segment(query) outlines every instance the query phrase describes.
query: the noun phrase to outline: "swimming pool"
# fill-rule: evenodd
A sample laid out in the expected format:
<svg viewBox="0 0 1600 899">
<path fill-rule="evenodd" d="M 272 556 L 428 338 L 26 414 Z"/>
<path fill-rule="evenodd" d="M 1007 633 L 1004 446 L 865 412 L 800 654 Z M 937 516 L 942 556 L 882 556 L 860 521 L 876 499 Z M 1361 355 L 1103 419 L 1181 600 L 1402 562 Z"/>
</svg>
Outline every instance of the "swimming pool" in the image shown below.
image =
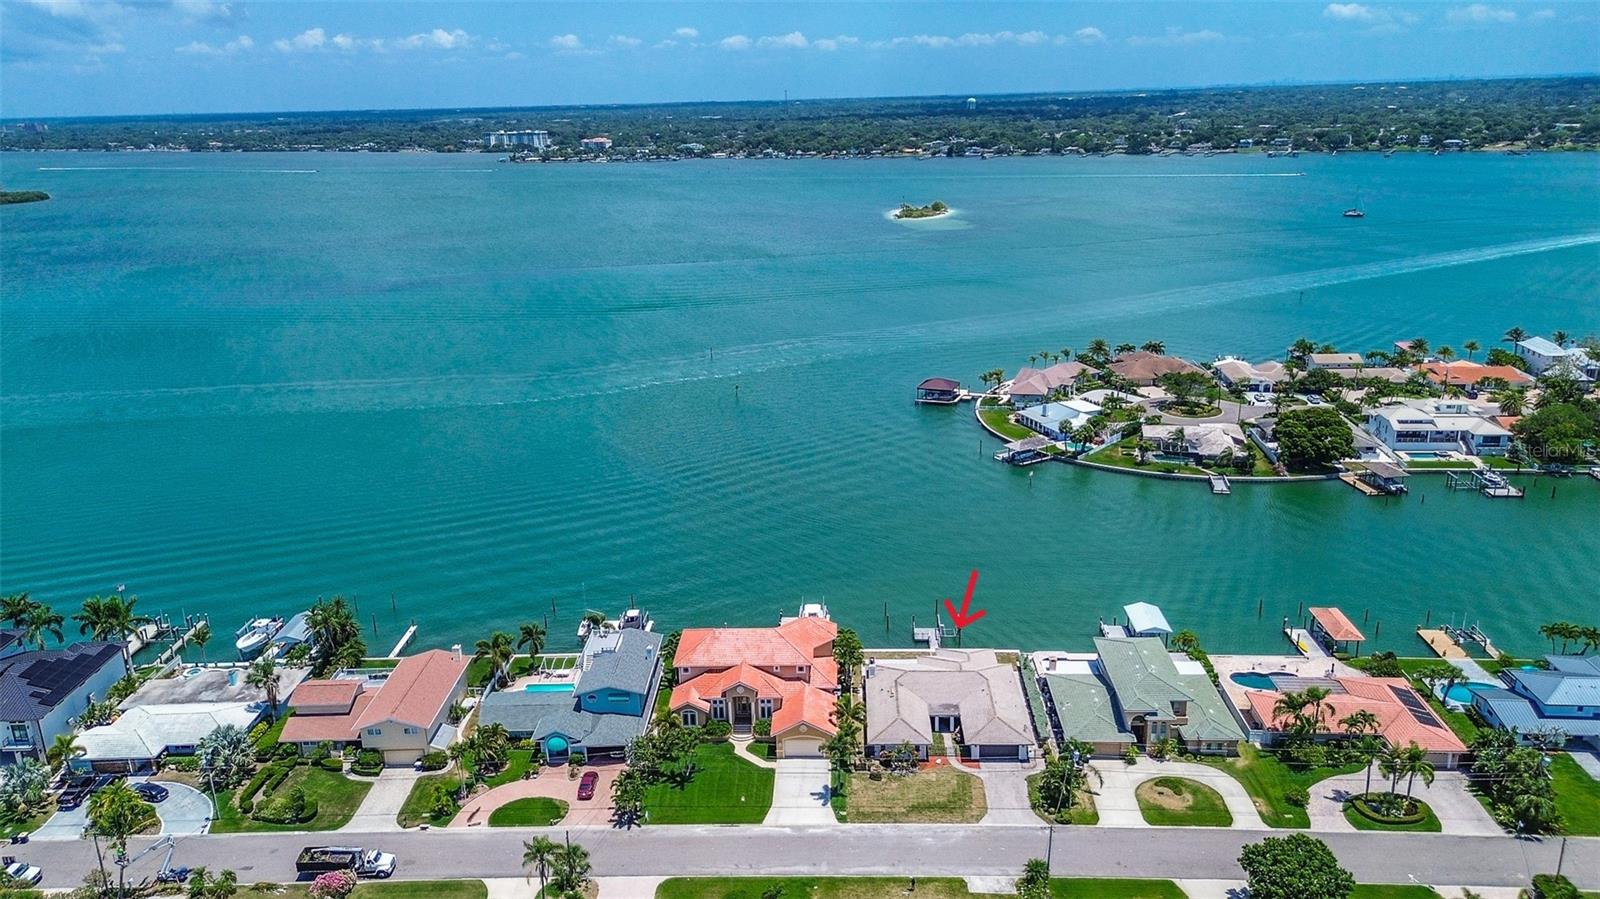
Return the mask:
<svg viewBox="0 0 1600 899">
<path fill-rule="evenodd" d="M 1252 689 L 1276 690 L 1277 687 L 1270 674 L 1255 672 L 1239 672 L 1230 675 L 1230 679 L 1241 686 Z"/>
<path fill-rule="evenodd" d="M 1467 683 L 1459 683 L 1452 685 L 1446 694 L 1446 699 L 1465 705 L 1472 704 L 1475 694 L 1484 689 L 1490 689 L 1499 685 L 1479 682 L 1469 682 Z"/>
<path fill-rule="evenodd" d="M 1435 460 L 1443 457 L 1441 453 L 1430 451 L 1406 451 L 1405 455 L 1410 459 L 1415 460 Z"/>
<path fill-rule="evenodd" d="M 534 683 L 525 686 L 524 691 L 532 693 L 545 693 L 572 692 L 573 688 L 573 684 L 556 684 Z"/>
</svg>

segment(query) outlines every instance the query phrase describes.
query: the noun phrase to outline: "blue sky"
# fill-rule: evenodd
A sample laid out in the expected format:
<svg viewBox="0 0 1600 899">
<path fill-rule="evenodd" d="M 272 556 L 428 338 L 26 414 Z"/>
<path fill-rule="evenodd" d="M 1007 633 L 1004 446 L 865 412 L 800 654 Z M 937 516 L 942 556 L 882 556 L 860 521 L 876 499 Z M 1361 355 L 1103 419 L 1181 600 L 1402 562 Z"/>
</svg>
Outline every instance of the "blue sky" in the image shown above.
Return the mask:
<svg viewBox="0 0 1600 899">
<path fill-rule="evenodd" d="M 327 2 L 0 0 L 0 114 L 9 117 L 149 113 L 523 105 L 781 98 L 988 93 L 1303 81 L 1492 76 L 1600 71 L 1600 6 L 1593 2 L 1255 3 L 671 3 Z"/>
</svg>

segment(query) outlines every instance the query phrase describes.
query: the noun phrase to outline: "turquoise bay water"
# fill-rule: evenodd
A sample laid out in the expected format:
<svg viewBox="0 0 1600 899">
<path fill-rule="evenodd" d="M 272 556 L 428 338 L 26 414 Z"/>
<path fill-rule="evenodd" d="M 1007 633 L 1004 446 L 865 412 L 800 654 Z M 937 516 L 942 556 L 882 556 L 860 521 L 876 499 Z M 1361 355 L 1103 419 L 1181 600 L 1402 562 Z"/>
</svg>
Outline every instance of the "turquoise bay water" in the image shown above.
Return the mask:
<svg viewBox="0 0 1600 899">
<path fill-rule="evenodd" d="M 446 645 L 553 613 L 554 648 L 570 648 L 584 607 L 615 613 L 633 596 L 665 626 L 768 623 L 803 600 L 821 600 L 872 644 L 900 644 L 979 568 L 973 643 L 1083 648 L 1097 618 L 1149 599 L 1217 650 L 1280 650 L 1279 621 L 1305 604 L 1341 604 L 1383 646 L 1417 650 L 1411 628 L 1425 619 L 1477 621 L 1504 647 L 1539 651 L 1538 623 L 1592 607 L 1600 582 L 1600 485 L 1589 479 L 1536 483 L 1521 503 L 1449 493 L 1438 476 L 1418 477 L 1409 498 L 1372 501 L 1339 484 L 1237 487 L 1234 494 L 1059 466 L 1006 469 L 964 409 L 914 407 L 912 385 L 934 373 L 977 383 L 979 371 L 1089 342 L 1163 340 L 1172 353 L 1274 355 L 1300 335 L 1361 351 L 1422 334 L 1436 344 L 1491 343 L 1507 328 L 1600 332 L 1600 158 L 1593 155 L 824 162 L 749 162 L 511 167 L 478 156 L 73 154 L 0 154 L 5 184 L 48 190 L 55 199 L 0 213 L 0 584 L 68 606 L 125 582 L 147 611 L 207 611 L 230 629 L 249 614 L 292 613 L 318 595 L 353 594 L 384 652 L 411 618 L 421 625 L 415 646 Z M 897 224 L 883 214 L 900 202 L 936 199 L 958 210 L 948 221 Z M 1359 189 L 1367 219 L 1339 217 Z"/>
</svg>

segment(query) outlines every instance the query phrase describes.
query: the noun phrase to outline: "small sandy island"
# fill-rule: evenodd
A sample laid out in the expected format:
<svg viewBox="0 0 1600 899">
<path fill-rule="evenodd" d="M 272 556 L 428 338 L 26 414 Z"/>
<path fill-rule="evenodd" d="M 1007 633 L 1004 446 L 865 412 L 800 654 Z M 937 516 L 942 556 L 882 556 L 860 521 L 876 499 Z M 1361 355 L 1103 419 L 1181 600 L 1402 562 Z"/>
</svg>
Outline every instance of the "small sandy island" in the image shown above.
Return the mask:
<svg viewBox="0 0 1600 899">
<path fill-rule="evenodd" d="M 951 210 L 943 201 L 935 201 L 925 206 L 914 206 L 904 203 L 891 213 L 891 217 L 897 220 L 913 220 L 937 218 L 950 214 Z"/>
</svg>

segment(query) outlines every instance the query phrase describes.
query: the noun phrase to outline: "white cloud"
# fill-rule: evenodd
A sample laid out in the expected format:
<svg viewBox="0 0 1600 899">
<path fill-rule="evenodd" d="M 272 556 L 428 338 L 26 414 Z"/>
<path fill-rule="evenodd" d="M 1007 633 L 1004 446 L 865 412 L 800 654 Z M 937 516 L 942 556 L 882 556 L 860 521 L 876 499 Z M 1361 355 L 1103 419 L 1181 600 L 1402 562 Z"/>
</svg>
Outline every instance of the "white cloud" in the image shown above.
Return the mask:
<svg viewBox="0 0 1600 899">
<path fill-rule="evenodd" d="M 290 39 L 279 39 L 274 42 L 274 46 L 278 51 L 287 53 L 294 52 L 300 52 L 320 49 L 326 45 L 327 39 L 325 29 L 317 27 L 306 30 Z"/>
<path fill-rule="evenodd" d="M 1375 18 L 1375 14 L 1371 8 L 1359 3 L 1330 3 L 1323 9 L 1323 17 L 1343 21 L 1371 22 Z"/>
<path fill-rule="evenodd" d="M 230 3 L 212 0 L 172 0 L 172 8 L 190 22 L 219 22 L 229 20 L 233 15 Z"/>
<path fill-rule="evenodd" d="M 1127 39 L 1127 43 L 1133 46 L 1187 46 L 1220 41 L 1224 39 L 1224 35 L 1216 31 L 1208 29 L 1187 32 L 1172 26 L 1164 34 L 1157 36 L 1132 36 Z"/>
<path fill-rule="evenodd" d="M 1331 20 L 1368 26 L 1369 33 L 1389 33 L 1401 30 L 1403 26 L 1415 25 L 1421 18 L 1414 13 L 1403 10 L 1368 6 L 1360 3 L 1330 3 L 1323 9 L 1323 17 Z"/>
<path fill-rule="evenodd" d="M 673 33 L 673 37 L 683 40 L 692 40 L 698 38 L 700 33 L 696 28 L 690 27 L 679 27 Z"/>
<path fill-rule="evenodd" d="M 357 40 L 348 34 L 340 33 L 331 38 L 330 42 L 336 48 L 345 51 L 349 51 L 355 49 L 357 45 Z"/>
<path fill-rule="evenodd" d="M 609 39 L 609 43 L 615 46 L 631 49 L 641 46 L 643 42 L 640 38 L 626 35 L 612 35 Z"/>
<path fill-rule="evenodd" d="M 124 8 L 113 2 L 98 3 L 81 0 L 22 0 L 26 5 L 43 10 L 57 18 L 81 20 L 98 20 L 112 13 L 120 13 Z"/>
<path fill-rule="evenodd" d="M 832 38 L 824 38 L 813 41 L 812 45 L 815 49 L 826 52 L 831 52 L 847 46 L 854 46 L 860 44 L 860 39 L 854 36 L 844 35 L 839 35 Z"/>
<path fill-rule="evenodd" d="M 447 30 L 440 28 L 435 28 L 428 32 L 412 35 L 394 42 L 399 49 L 438 49 L 449 50 L 466 48 L 473 42 L 472 37 L 462 29 Z"/>
<path fill-rule="evenodd" d="M 1073 37 L 1080 43 L 1089 44 L 1105 42 L 1106 38 L 1104 33 L 1098 27 L 1088 26 L 1079 29 L 1073 33 Z"/>
<path fill-rule="evenodd" d="M 772 47 L 792 49 L 804 49 L 809 46 L 809 42 L 802 32 L 794 31 L 783 35 L 763 36 L 757 42 L 758 46 L 764 48 Z"/>
<path fill-rule="evenodd" d="M 869 46 L 877 48 L 918 47 L 937 49 L 957 47 L 990 47 L 1002 45 L 1038 46 L 1053 42 L 1060 44 L 1064 39 L 1060 36 L 1053 38 L 1043 31 L 1031 30 L 1024 32 L 1003 31 L 988 33 L 970 32 L 957 36 L 919 34 L 872 42 Z"/>
<path fill-rule="evenodd" d="M 1554 18 L 1556 14 L 1554 10 L 1550 9 L 1541 9 L 1530 14 L 1529 19 L 1537 21 L 1546 21 Z"/>
<path fill-rule="evenodd" d="M 741 34 L 736 34 L 724 38 L 718 42 L 718 46 L 725 50 L 746 50 L 750 48 L 753 43 L 749 37 Z"/>
<path fill-rule="evenodd" d="M 1514 10 L 1493 7 L 1482 3 L 1475 3 L 1468 6 L 1450 9 L 1446 16 L 1447 20 L 1454 24 L 1500 24 L 1516 22 L 1517 14 Z"/>
<path fill-rule="evenodd" d="M 215 45 L 204 42 L 194 41 L 176 48 L 176 52 L 190 55 L 213 56 L 228 56 L 251 50 L 254 46 L 254 40 L 247 35 L 241 35 L 237 38 L 220 45 Z"/>
<path fill-rule="evenodd" d="M 569 33 L 567 34 L 554 36 L 549 39 L 548 43 L 552 48 L 564 50 L 578 50 L 583 48 L 583 44 L 580 38 L 575 34 Z"/>
</svg>

